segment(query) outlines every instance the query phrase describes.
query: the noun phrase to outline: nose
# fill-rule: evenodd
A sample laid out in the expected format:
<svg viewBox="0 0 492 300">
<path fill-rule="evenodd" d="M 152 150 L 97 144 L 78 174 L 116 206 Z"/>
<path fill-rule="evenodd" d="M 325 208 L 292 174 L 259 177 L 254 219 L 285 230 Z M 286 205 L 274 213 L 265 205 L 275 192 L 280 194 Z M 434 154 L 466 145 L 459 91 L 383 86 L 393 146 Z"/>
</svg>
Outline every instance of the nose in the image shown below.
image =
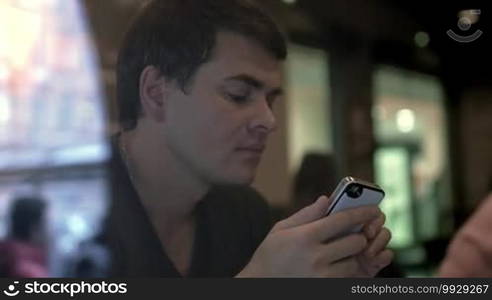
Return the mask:
<svg viewBox="0 0 492 300">
<path fill-rule="evenodd" d="M 252 114 L 253 116 L 251 120 L 249 125 L 249 129 L 255 131 L 260 131 L 267 134 L 273 132 L 277 128 L 277 124 L 275 116 L 271 107 L 265 99 L 260 99 L 254 107 Z"/>
</svg>

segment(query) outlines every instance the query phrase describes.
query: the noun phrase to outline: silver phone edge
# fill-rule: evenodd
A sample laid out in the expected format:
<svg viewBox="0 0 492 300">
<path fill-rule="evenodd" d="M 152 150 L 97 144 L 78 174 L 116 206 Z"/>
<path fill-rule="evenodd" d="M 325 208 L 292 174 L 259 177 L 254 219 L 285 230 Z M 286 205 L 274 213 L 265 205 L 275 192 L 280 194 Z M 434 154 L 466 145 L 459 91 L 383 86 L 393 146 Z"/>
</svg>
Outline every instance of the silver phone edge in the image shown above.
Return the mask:
<svg viewBox="0 0 492 300">
<path fill-rule="evenodd" d="M 347 176 L 342 179 L 330 196 L 330 198 L 337 196 L 337 198 L 336 199 L 332 199 L 332 202 L 328 208 L 325 214 L 326 215 L 328 215 L 339 200 L 343 194 L 342 192 L 349 184 L 353 183 L 357 183 L 367 187 L 371 189 L 377 190 L 383 194 L 383 198 L 385 197 L 385 193 L 383 189 L 379 186 L 377 184 L 366 181 L 361 179 L 355 178 L 351 176 Z"/>
</svg>

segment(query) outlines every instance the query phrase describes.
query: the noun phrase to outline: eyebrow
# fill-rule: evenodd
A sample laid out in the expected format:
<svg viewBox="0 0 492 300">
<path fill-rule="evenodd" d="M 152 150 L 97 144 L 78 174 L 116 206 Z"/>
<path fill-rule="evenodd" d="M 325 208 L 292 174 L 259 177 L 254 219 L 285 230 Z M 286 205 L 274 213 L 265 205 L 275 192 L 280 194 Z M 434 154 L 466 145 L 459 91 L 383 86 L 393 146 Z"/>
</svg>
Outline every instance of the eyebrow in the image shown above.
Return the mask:
<svg viewBox="0 0 492 300">
<path fill-rule="evenodd" d="M 266 85 L 261 81 L 257 79 L 252 76 L 245 74 L 240 74 L 238 75 L 232 76 L 225 79 L 225 81 L 239 81 L 244 82 L 244 83 L 257 89 L 263 89 Z M 269 94 L 277 96 L 278 95 L 282 95 L 284 92 L 282 88 L 280 87 L 276 87 L 278 88 L 273 88 L 269 93 Z"/>
</svg>

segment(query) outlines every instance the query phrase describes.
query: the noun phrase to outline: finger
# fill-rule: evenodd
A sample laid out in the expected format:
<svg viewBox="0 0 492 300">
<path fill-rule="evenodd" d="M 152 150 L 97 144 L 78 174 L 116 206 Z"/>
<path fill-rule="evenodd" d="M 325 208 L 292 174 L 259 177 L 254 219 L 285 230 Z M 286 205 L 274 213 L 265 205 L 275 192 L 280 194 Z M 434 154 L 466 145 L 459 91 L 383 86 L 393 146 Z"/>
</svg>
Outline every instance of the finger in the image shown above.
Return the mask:
<svg viewBox="0 0 492 300">
<path fill-rule="evenodd" d="M 392 260 L 394 255 L 392 251 L 387 249 L 378 254 L 375 258 L 369 258 L 363 255 L 359 255 L 355 256 L 360 266 L 361 270 L 366 273 L 367 276 L 373 277 L 385 267 L 390 264 Z"/>
<path fill-rule="evenodd" d="M 331 242 L 327 244 L 322 245 L 321 249 L 322 253 L 320 254 L 323 257 L 321 261 L 322 264 L 330 264 L 337 261 L 353 256 L 363 251 L 367 245 L 367 241 L 366 237 L 362 234 L 352 234 L 345 237 L 340 238 Z"/>
<path fill-rule="evenodd" d="M 372 206 L 366 206 L 349 209 L 327 216 L 305 226 L 311 227 L 307 231 L 313 234 L 312 238 L 322 242 L 326 241 L 346 232 L 359 225 L 366 223 L 379 216 L 380 212 L 379 208 L 376 206 L 370 205 Z"/>
<path fill-rule="evenodd" d="M 387 228 L 383 228 L 379 233 L 374 239 L 369 241 L 369 244 L 367 248 L 364 252 L 364 256 L 365 255 L 370 258 L 375 257 L 375 256 L 386 248 L 391 238 L 391 233 Z"/>
<path fill-rule="evenodd" d="M 285 229 L 302 225 L 310 223 L 323 217 L 326 213 L 331 202 L 331 201 L 326 195 L 322 195 L 312 204 L 302 209 L 288 218 L 276 224 L 277 228 Z"/>
<path fill-rule="evenodd" d="M 369 275 L 373 276 L 375 275 L 391 263 L 394 257 L 394 254 L 392 250 L 388 249 L 387 249 L 377 255 L 374 259 L 372 259 L 369 266 L 371 274 Z"/>
<path fill-rule="evenodd" d="M 385 214 L 382 211 L 381 214 L 375 219 L 365 225 L 363 229 L 364 234 L 366 235 L 368 239 L 374 239 L 378 233 L 379 233 L 385 222 L 386 218 Z"/>
<path fill-rule="evenodd" d="M 360 272 L 360 266 L 358 262 L 354 257 L 350 257 L 339 261 L 333 264 L 329 265 L 329 270 L 327 267 L 327 271 L 324 275 L 324 277 L 356 277 Z"/>
</svg>

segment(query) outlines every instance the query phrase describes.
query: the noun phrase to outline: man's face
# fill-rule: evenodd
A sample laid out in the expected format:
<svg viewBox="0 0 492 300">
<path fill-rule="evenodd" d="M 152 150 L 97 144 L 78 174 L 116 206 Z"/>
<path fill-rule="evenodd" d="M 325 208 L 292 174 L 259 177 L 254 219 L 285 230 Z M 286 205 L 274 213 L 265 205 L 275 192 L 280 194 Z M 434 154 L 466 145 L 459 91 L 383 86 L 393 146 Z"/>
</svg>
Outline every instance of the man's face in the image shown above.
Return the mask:
<svg viewBox="0 0 492 300">
<path fill-rule="evenodd" d="M 243 36 L 227 32 L 218 32 L 216 44 L 211 60 L 199 67 L 185 94 L 177 87 L 168 98 L 165 116 L 165 128 L 167 145 L 170 151 L 182 166 L 208 184 L 217 183 L 248 184 L 252 182 L 269 134 L 275 129 L 276 123 L 272 110 L 273 102 L 282 96 L 281 84 L 282 82 L 281 63 L 255 42 Z"/>
</svg>

